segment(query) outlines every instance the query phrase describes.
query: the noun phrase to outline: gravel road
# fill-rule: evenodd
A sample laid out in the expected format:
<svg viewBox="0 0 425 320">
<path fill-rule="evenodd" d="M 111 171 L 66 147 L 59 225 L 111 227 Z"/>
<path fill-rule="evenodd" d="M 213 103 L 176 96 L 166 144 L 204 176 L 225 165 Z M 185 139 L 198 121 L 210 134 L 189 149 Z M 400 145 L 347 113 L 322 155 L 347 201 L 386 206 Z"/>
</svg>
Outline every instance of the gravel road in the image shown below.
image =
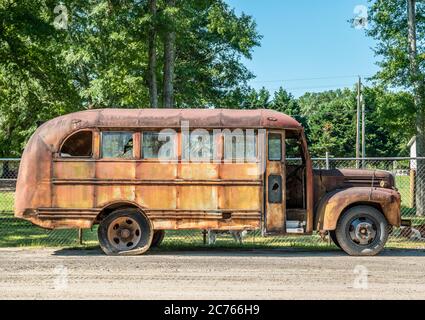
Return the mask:
<svg viewBox="0 0 425 320">
<path fill-rule="evenodd" d="M 142 256 L 130 257 L 109 257 L 96 250 L 26 249 L 0 249 L 0 299 L 83 299 L 87 298 L 98 299 L 332 299 L 407 299 L 416 298 L 425 299 L 425 250 L 388 250 L 376 257 L 350 257 L 338 251 L 323 252 L 294 250 L 216 251 L 179 251 L 153 252 Z"/>
</svg>

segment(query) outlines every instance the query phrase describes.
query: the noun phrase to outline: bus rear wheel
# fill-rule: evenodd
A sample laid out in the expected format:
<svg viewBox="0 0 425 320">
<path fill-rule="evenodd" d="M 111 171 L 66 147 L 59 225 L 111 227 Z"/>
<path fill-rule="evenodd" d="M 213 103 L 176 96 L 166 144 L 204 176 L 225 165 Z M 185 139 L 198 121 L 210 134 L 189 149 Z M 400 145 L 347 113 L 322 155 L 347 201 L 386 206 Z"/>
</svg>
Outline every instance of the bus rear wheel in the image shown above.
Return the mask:
<svg viewBox="0 0 425 320">
<path fill-rule="evenodd" d="M 98 230 L 98 238 L 101 249 L 108 255 L 139 255 L 144 253 L 150 248 L 154 232 L 150 221 L 144 213 L 137 209 L 133 208 L 127 208 L 123 209 L 119 209 L 113 212 L 100 222 Z"/>
<path fill-rule="evenodd" d="M 163 240 L 165 235 L 165 231 L 163 230 L 155 230 L 153 235 L 152 244 L 151 242 L 151 247 L 159 247 L 161 244 Z"/>
<path fill-rule="evenodd" d="M 375 208 L 370 206 L 360 205 L 349 209 L 339 218 L 335 232 L 336 238 L 342 250 L 343 250 L 350 255 L 357 256 L 371 256 L 376 255 L 383 250 L 385 244 L 388 238 L 388 224 L 386 219 L 380 211 Z"/>
</svg>

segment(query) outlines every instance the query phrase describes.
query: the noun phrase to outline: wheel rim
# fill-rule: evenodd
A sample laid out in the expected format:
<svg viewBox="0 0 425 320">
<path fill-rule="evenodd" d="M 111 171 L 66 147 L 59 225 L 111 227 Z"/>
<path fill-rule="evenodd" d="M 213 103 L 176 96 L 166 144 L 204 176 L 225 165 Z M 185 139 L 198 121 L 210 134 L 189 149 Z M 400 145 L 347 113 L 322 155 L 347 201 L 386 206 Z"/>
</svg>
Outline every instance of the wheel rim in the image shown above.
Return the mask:
<svg viewBox="0 0 425 320">
<path fill-rule="evenodd" d="M 139 242 L 141 238 L 141 230 L 139 225 L 135 219 L 128 217 L 120 217 L 113 220 L 109 225 L 107 234 L 109 243 L 116 249 L 120 251 L 125 251 L 130 250 L 136 247 Z"/>
<path fill-rule="evenodd" d="M 352 242 L 358 245 L 365 246 L 369 245 L 376 240 L 379 233 L 378 231 L 377 222 L 372 219 L 368 217 L 358 217 L 351 220 L 348 226 L 348 235 Z"/>
</svg>

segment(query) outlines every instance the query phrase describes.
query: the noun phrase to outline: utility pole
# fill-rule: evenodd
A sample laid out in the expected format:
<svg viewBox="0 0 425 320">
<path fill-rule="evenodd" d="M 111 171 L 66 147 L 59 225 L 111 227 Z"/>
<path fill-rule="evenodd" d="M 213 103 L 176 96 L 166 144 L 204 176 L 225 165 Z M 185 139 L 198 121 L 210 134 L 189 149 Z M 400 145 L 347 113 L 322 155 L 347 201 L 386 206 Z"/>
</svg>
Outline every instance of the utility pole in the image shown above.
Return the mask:
<svg viewBox="0 0 425 320">
<path fill-rule="evenodd" d="M 365 134 L 365 103 L 363 99 L 362 100 L 362 137 L 362 168 L 364 168 L 365 163 L 364 158 L 366 157 L 366 153 Z"/>
<path fill-rule="evenodd" d="M 174 84 L 175 62 L 175 47 L 176 37 L 175 28 L 173 24 L 168 27 L 172 30 L 167 30 L 164 37 L 164 65 L 163 72 L 164 70 L 163 83 L 163 108 L 174 108 Z M 169 8 L 172 8 L 176 6 L 175 0 L 167 0 L 166 3 Z"/>
<path fill-rule="evenodd" d="M 360 158 L 360 113 L 362 96 L 361 95 L 361 87 L 362 85 L 361 78 L 359 75 L 358 79 L 357 88 L 357 106 L 356 125 L 356 159 Z M 356 168 L 359 168 L 359 162 L 360 161 L 356 160 Z"/>
<path fill-rule="evenodd" d="M 149 0 L 149 12 L 151 16 L 152 21 L 150 23 L 148 35 L 148 82 L 149 90 L 150 108 L 158 108 L 158 98 L 157 79 L 156 75 L 157 61 L 156 43 L 157 33 L 156 29 L 157 9 L 157 0 Z"/>
<path fill-rule="evenodd" d="M 416 147 L 417 157 L 421 157 L 425 156 L 425 139 L 424 135 L 425 119 L 424 102 L 421 90 L 423 87 L 420 80 L 420 74 L 417 61 L 416 24 L 416 0 L 407 0 L 408 20 L 408 31 L 409 51 L 410 69 L 413 86 L 414 98 L 416 113 Z M 416 169 L 418 173 L 416 179 L 416 193 L 415 197 L 416 201 L 416 215 L 424 215 L 425 201 L 425 177 L 423 173 L 425 168 L 425 164 L 424 160 L 417 159 L 416 162 Z"/>
</svg>

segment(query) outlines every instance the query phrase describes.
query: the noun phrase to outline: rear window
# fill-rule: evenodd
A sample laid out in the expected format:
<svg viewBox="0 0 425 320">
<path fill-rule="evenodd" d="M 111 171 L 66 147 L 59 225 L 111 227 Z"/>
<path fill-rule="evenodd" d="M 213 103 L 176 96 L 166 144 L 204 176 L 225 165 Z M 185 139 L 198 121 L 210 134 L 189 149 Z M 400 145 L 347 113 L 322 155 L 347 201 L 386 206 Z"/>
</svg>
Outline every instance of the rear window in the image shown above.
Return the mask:
<svg viewBox="0 0 425 320">
<path fill-rule="evenodd" d="M 133 158 L 133 132 L 102 132 L 102 141 L 101 152 L 103 158 L 118 158 L 129 159 Z"/>
<path fill-rule="evenodd" d="M 91 131 L 80 131 L 73 134 L 66 139 L 61 148 L 60 153 L 61 157 L 92 157 L 92 145 L 93 135 Z"/>
</svg>

